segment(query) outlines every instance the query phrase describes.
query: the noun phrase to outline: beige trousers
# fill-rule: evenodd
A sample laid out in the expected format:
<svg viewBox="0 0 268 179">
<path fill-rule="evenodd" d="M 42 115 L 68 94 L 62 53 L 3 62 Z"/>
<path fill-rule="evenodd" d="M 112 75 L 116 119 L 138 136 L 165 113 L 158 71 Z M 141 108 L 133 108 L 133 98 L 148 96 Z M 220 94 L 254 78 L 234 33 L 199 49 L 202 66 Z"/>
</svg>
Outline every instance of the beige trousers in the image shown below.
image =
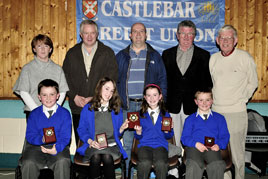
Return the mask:
<svg viewBox="0 0 268 179">
<path fill-rule="evenodd" d="M 244 179 L 245 175 L 245 143 L 247 132 L 248 124 L 248 120 L 247 111 L 242 111 L 244 112 L 230 113 L 220 113 L 225 117 L 230 135 L 230 142 L 232 158 L 233 163 L 235 167 L 235 179 Z M 231 172 L 225 172 L 224 177 L 224 179 L 231 179 Z"/>
</svg>

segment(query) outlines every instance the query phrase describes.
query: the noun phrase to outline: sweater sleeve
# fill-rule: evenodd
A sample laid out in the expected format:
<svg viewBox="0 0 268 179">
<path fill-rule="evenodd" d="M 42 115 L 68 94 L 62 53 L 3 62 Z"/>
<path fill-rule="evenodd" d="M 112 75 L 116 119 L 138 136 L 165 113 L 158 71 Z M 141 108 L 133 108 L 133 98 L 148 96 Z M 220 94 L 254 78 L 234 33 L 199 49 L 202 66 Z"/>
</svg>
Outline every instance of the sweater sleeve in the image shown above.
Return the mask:
<svg viewBox="0 0 268 179">
<path fill-rule="evenodd" d="M 183 129 L 181 138 L 181 142 L 184 143 L 182 144 L 188 147 L 195 147 L 196 142 L 192 136 L 193 126 L 193 122 L 191 114 L 190 116 L 186 118 Z"/>
<path fill-rule="evenodd" d="M 246 70 L 248 78 L 248 83 L 246 88 L 247 90 L 247 99 L 250 99 L 252 96 L 254 92 L 258 86 L 258 78 L 256 69 L 256 65 L 253 58 L 249 55 L 248 66 L 247 70 Z"/>
<path fill-rule="evenodd" d="M 158 70 L 158 79 L 160 88 L 161 88 L 164 99 L 166 102 L 167 96 L 167 78 L 165 66 L 163 62 L 162 57 L 161 58 L 160 53 L 158 57 L 159 65 L 157 66 Z"/>
<path fill-rule="evenodd" d="M 58 153 L 64 150 L 65 147 L 70 143 L 71 135 L 72 124 L 71 117 L 70 113 L 66 110 L 63 110 L 60 121 L 61 121 L 61 124 L 59 133 L 57 133 L 56 138 L 57 136 L 56 149 Z"/>
<path fill-rule="evenodd" d="M 72 79 L 73 74 L 71 74 L 71 69 L 72 67 L 70 55 L 70 53 L 72 52 L 68 51 L 64 60 L 63 65 L 62 67 L 64 72 L 65 76 L 69 89 L 69 91 L 67 93 L 70 98 L 70 99 L 74 99 L 74 98 L 76 95 L 76 91 L 71 79 Z"/>
<path fill-rule="evenodd" d="M 30 113 L 27 123 L 26 134 L 26 139 L 30 144 L 35 145 L 40 145 L 45 144 L 42 141 L 43 135 L 41 135 L 41 134 L 38 127 L 36 123 L 35 116 L 34 117 L 33 113 Z"/>
<path fill-rule="evenodd" d="M 31 111 L 36 108 L 38 107 L 38 106 L 33 99 L 29 93 L 24 91 L 22 91 L 21 90 L 20 95 L 25 104 L 29 107 Z"/>
<path fill-rule="evenodd" d="M 164 135 L 167 140 L 168 139 L 172 138 L 174 135 L 174 130 L 172 128 L 171 131 L 167 132 L 168 133 L 164 132 Z"/>
<path fill-rule="evenodd" d="M 222 115 L 222 118 L 220 118 L 220 121 L 218 125 L 219 130 L 218 139 L 214 142 L 219 145 L 220 149 L 226 149 L 227 146 L 229 142 L 230 136 L 227 126 L 227 124 L 225 119 Z"/>
<path fill-rule="evenodd" d="M 63 105 L 62 104 L 65 98 L 66 94 L 66 92 L 62 92 L 61 91 L 60 96 L 57 102 L 59 105 Z"/>
<path fill-rule="evenodd" d="M 92 116 L 88 109 L 89 105 L 87 105 L 89 104 L 85 105 L 81 112 L 80 117 L 79 125 L 77 131 L 79 135 L 80 140 L 82 140 L 84 144 L 87 143 L 89 138 L 93 140 L 94 140 L 94 136 L 93 134 L 93 139 L 90 134 L 90 133 L 94 132 L 95 134 L 95 131 L 92 131 L 93 126 L 90 126 L 91 123 L 90 122 L 91 119 L 90 119 Z M 93 118 L 92 120 L 94 120 Z"/>
<path fill-rule="evenodd" d="M 121 108 L 120 111 L 117 116 L 117 127 L 116 131 L 118 135 L 118 137 L 121 137 L 122 136 L 124 132 L 120 133 L 120 127 L 122 126 L 123 122 L 123 113 Z"/>
</svg>

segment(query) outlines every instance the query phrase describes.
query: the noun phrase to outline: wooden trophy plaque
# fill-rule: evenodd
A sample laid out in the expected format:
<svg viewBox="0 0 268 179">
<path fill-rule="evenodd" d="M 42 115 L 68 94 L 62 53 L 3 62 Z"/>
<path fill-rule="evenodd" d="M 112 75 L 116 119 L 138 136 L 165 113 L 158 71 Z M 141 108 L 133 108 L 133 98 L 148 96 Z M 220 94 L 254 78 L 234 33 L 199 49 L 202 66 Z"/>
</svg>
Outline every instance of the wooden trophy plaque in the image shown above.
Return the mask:
<svg viewBox="0 0 268 179">
<path fill-rule="evenodd" d="M 128 122 L 129 120 L 128 127 L 130 129 L 134 129 L 135 124 L 136 125 L 140 126 L 139 113 L 140 112 L 128 112 L 127 114 Z"/>
<path fill-rule="evenodd" d="M 163 117 L 162 121 L 162 125 L 161 130 L 164 131 L 171 131 L 172 119 L 171 117 Z"/>
<path fill-rule="evenodd" d="M 100 145 L 100 149 L 103 149 L 108 147 L 107 136 L 106 138 L 106 133 L 102 133 L 100 134 L 96 134 L 96 140 L 99 144 Z"/>
<path fill-rule="evenodd" d="M 44 137 L 45 141 L 46 144 L 53 143 L 57 142 L 56 141 L 56 137 L 54 127 L 51 127 L 47 128 L 43 128 Z"/>
<path fill-rule="evenodd" d="M 211 148 L 214 144 L 215 142 L 215 138 L 211 137 L 209 137 L 205 136 L 205 145 L 207 148 Z"/>
</svg>

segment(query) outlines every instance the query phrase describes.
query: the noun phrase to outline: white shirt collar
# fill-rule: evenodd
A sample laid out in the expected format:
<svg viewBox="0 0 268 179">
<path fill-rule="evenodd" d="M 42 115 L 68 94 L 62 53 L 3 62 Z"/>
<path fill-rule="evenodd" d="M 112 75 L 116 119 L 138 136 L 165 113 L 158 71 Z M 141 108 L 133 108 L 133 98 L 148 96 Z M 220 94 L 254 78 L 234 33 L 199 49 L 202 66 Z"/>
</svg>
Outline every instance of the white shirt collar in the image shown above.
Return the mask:
<svg viewBox="0 0 268 179">
<path fill-rule="evenodd" d="M 199 115 L 204 121 L 205 117 L 202 115 L 204 114 L 200 112 L 198 108 L 197 110 L 196 117 Z M 212 116 L 212 113 L 211 108 L 208 113 L 207 120 L 211 114 Z"/>
<path fill-rule="evenodd" d="M 109 103 L 108 101 L 108 103 L 104 105 L 102 103 L 100 108 L 99 109 L 98 107 L 98 111 L 103 112 L 108 111 Z M 101 108 L 104 107 L 103 110 Z"/>
<path fill-rule="evenodd" d="M 153 114 L 154 120 L 154 124 L 155 124 L 158 118 L 158 116 L 160 112 L 159 105 L 158 107 L 154 109 L 148 108 L 148 111 L 147 109 L 149 116 L 153 110 L 155 113 Z"/>
<path fill-rule="evenodd" d="M 48 118 L 49 116 L 49 115 L 48 111 L 53 110 L 52 115 L 55 113 L 58 107 L 57 103 L 55 103 L 51 108 L 47 108 L 47 107 L 43 105 L 43 111 Z"/>
</svg>

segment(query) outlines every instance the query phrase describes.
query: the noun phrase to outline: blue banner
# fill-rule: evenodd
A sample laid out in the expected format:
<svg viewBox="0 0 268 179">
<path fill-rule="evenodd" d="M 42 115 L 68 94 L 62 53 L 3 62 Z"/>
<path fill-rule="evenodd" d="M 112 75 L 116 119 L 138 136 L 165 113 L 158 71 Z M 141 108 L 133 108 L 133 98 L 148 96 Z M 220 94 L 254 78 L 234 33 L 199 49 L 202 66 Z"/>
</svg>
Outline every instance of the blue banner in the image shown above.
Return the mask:
<svg viewBox="0 0 268 179">
<path fill-rule="evenodd" d="M 116 53 L 130 44 L 129 36 L 131 25 L 137 22 L 141 22 L 145 24 L 147 31 L 147 42 L 150 43 L 160 54 L 164 50 L 173 46 L 177 45 L 176 31 L 177 31 L 177 24 L 183 20 L 191 20 L 196 24 L 197 30 L 195 41 L 196 45 L 207 50 L 211 53 L 216 53 L 218 49 L 215 42 L 218 29 L 224 25 L 225 15 L 225 0 L 212 0 L 208 1 L 194 0 L 182 0 L 178 1 L 172 0 L 169 1 L 165 0 L 76 0 L 77 42 L 81 41 L 79 34 L 79 26 L 82 20 L 87 19 L 92 19 L 99 25 L 99 40 L 113 49 Z"/>
</svg>

